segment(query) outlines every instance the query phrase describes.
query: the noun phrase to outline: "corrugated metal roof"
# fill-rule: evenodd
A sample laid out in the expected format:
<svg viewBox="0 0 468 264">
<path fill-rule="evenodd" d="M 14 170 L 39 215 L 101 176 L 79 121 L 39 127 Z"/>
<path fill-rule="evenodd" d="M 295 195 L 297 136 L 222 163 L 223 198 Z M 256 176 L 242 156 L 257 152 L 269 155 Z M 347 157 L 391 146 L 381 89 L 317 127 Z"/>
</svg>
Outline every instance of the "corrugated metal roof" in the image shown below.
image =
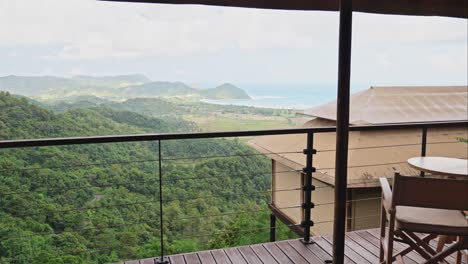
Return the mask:
<svg viewBox="0 0 468 264">
<path fill-rule="evenodd" d="M 350 120 L 351 124 L 370 124 L 464 120 L 468 120 L 468 86 L 452 86 L 450 87 L 374 87 L 351 96 Z M 421 147 L 421 129 L 410 129 L 406 130 L 350 132 L 349 138 L 348 165 L 348 188 L 374 187 L 379 185 L 378 177 L 392 177 L 396 170 L 408 175 L 417 173 L 406 163 L 407 159 L 420 155 Z M 306 145 L 306 135 L 279 135 L 258 137 L 250 141 L 250 145 L 271 158 L 296 170 L 301 170 L 305 165 L 305 156 L 302 152 Z M 468 150 L 466 143 L 456 142 L 457 137 L 468 138 L 468 128 L 463 126 L 459 128 L 433 129 L 428 130 L 427 147 L 427 155 L 460 158 L 468 158 Z M 336 134 L 332 133 L 319 133 L 314 136 L 314 148 L 318 150 L 313 162 L 317 170 L 313 177 L 334 186 L 335 168 L 335 154 Z M 307 114 L 318 117 L 305 123 L 303 127 L 313 127 L 334 126 L 336 114 L 336 100 L 307 110 Z"/>
<path fill-rule="evenodd" d="M 468 120 L 468 86 L 421 86 L 419 87 L 372 87 L 366 90 L 353 94 L 350 99 L 350 124 L 377 124 L 407 122 L 428 122 L 443 121 Z M 305 110 L 305 114 L 330 120 L 336 120 L 336 100 Z"/>
</svg>

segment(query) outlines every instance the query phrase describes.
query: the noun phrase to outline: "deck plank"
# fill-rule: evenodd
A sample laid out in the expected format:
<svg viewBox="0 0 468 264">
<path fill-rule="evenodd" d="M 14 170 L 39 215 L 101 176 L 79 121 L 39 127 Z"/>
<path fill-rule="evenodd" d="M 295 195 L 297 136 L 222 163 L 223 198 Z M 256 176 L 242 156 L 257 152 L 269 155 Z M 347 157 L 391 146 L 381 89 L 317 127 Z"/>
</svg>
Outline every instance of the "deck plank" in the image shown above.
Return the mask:
<svg viewBox="0 0 468 264">
<path fill-rule="evenodd" d="M 380 250 L 377 243 L 377 245 L 375 245 L 369 241 L 364 238 L 360 236 L 359 236 L 357 232 L 351 232 L 347 234 L 348 237 L 358 244 L 365 248 L 375 256 L 377 256 L 377 258 L 380 254 Z M 378 243 L 378 239 L 376 242 Z"/>
<path fill-rule="evenodd" d="M 352 248 L 353 252 L 354 251 L 364 258 L 372 263 L 379 263 L 379 258 L 370 252 L 367 248 L 356 242 L 348 236 L 350 235 L 348 233 L 345 238 L 345 242 L 348 247 Z"/>
<path fill-rule="evenodd" d="M 314 239 L 313 238 L 313 242 L 315 243 L 303 245 L 312 252 L 324 262 L 330 260 L 332 260 L 332 254 L 327 252 L 323 249 L 316 243 Z"/>
<path fill-rule="evenodd" d="M 413 260 L 417 263 L 423 263 L 426 261 L 421 255 L 416 252 L 412 251 L 407 254 L 408 257 Z M 394 243 L 394 249 L 399 252 L 403 250 L 408 246 L 404 244 L 399 242 L 395 242 L 397 243 Z M 373 236 L 377 239 L 380 239 L 380 230 L 376 229 L 371 229 L 373 230 L 367 230 L 367 233 L 371 234 Z"/>
<path fill-rule="evenodd" d="M 312 237 L 313 244 L 303 244 L 297 239 L 274 242 L 230 248 L 181 254 L 170 256 L 171 264 L 271 264 L 321 264 L 328 260 L 332 260 L 332 237 L 328 235 L 326 236 L 316 236 Z M 370 229 L 351 232 L 346 233 L 345 246 L 345 263 L 349 264 L 374 263 L 378 263 L 380 251 L 380 229 Z M 404 258 L 405 263 L 410 264 L 424 263 L 425 259 L 415 251 L 411 251 Z M 153 264 L 155 258 L 146 258 L 148 259 L 134 260 L 122 262 L 120 264 Z M 395 253 L 403 250 L 408 246 L 399 242 L 394 242 L 394 249 Z M 454 263 L 455 253 L 447 259 L 449 263 Z M 436 247 L 436 241 L 431 241 L 431 246 Z"/>
<path fill-rule="evenodd" d="M 145 258 L 147 259 L 143 259 L 139 261 L 139 264 L 154 264 L 155 262 L 155 258 Z"/>
<path fill-rule="evenodd" d="M 365 231 L 358 231 L 352 233 L 356 234 L 356 237 L 360 237 L 364 240 L 359 242 L 364 244 L 367 246 L 372 250 L 372 247 L 369 245 L 374 245 L 375 250 L 376 248 L 375 254 L 378 258 L 380 255 L 380 243 L 378 238 L 377 238 Z M 417 262 L 407 256 L 404 256 L 403 259 L 405 263 L 406 264 L 417 264 Z M 394 248 L 396 252 L 399 252 L 403 249 L 397 246 Z M 365 244 L 365 240 L 366 241 L 370 244 Z"/>
<path fill-rule="evenodd" d="M 180 255 L 174 255 L 169 257 L 170 259 L 170 263 L 173 264 L 186 264 L 185 260 L 183 255 L 182 254 Z"/>
<path fill-rule="evenodd" d="M 303 243 L 298 240 L 290 240 L 292 241 L 288 241 L 291 246 L 304 258 L 309 262 L 315 264 L 315 263 L 320 264 L 321 264 L 324 262 L 320 259 L 312 252 L 305 247 Z"/>
<path fill-rule="evenodd" d="M 278 241 L 280 242 L 276 242 L 276 243 L 281 250 L 287 255 L 289 259 L 291 259 L 293 263 L 298 264 L 305 264 L 309 262 L 301 256 L 287 241 Z"/>
<path fill-rule="evenodd" d="M 288 258 L 288 256 L 282 251 L 279 248 L 275 243 L 269 243 L 263 245 L 267 251 L 271 254 L 276 261 L 282 264 L 293 264 L 292 260 Z"/>
<path fill-rule="evenodd" d="M 212 250 L 211 253 L 216 262 L 216 263 L 221 264 L 225 264 L 223 263 L 229 264 L 233 263 L 231 261 L 226 254 L 224 250 L 220 249 L 218 250 Z"/>
<path fill-rule="evenodd" d="M 224 250 L 226 254 L 233 264 L 247 264 L 247 263 L 240 253 L 237 248 L 229 248 Z"/>
<path fill-rule="evenodd" d="M 315 237 L 314 240 L 317 244 L 319 246 L 330 255 L 333 255 L 333 251 L 332 244 L 331 244 L 326 240 L 322 237 L 318 236 L 320 237 Z M 350 259 L 346 254 L 344 262 L 347 264 L 354 264 L 355 262 Z"/>
<path fill-rule="evenodd" d="M 355 262 L 360 264 L 364 264 L 365 263 L 369 264 L 372 262 L 370 262 L 360 255 L 347 245 L 345 243 L 345 255 L 349 258 L 353 260 Z M 331 244 L 333 244 L 332 237 L 330 236 L 323 236 L 323 238 L 329 242 Z"/>
<path fill-rule="evenodd" d="M 273 264 L 274 263 L 278 263 L 273 257 L 265 248 L 262 244 L 258 244 L 256 245 L 252 245 L 251 248 L 263 263 L 269 263 Z"/>
<path fill-rule="evenodd" d="M 201 251 L 203 252 L 198 252 L 198 256 L 202 264 L 216 264 L 216 262 L 213 257 L 210 251 Z"/>
<path fill-rule="evenodd" d="M 198 257 L 197 253 L 188 253 L 190 254 L 185 254 L 184 257 L 186 263 L 189 264 L 201 264 L 200 259 Z"/>
<path fill-rule="evenodd" d="M 251 246 L 243 246 L 238 248 L 240 253 L 249 264 L 262 264 L 262 262 L 255 253 L 250 247 Z"/>
</svg>

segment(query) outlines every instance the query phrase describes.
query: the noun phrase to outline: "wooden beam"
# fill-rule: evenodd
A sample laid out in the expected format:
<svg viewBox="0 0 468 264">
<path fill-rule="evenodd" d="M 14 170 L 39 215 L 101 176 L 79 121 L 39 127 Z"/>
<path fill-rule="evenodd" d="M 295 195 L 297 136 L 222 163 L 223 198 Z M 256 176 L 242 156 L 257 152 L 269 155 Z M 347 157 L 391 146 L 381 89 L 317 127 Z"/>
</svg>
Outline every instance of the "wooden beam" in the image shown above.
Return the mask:
<svg viewBox="0 0 468 264">
<path fill-rule="evenodd" d="M 463 18 L 468 18 L 468 1 L 464 0 L 367 0 L 353 0 L 353 11 L 370 13 L 404 15 L 433 16 L 443 16 Z M 339 11 L 339 0 L 247 0 L 100 0 L 103 1 L 126 2 L 157 3 L 162 4 L 191 4 L 217 6 L 236 7 L 267 9 L 292 10 L 298 10 L 335 11 Z"/>
<path fill-rule="evenodd" d="M 294 232 L 299 236 L 303 236 L 304 234 L 304 229 L 295 223 L 290 217 L 285 214 L 273 204 L 268 204 L 268 206 L 270 209 L 272 214 L 273 214 L 285 224 L 290 227 L 293 232 Z"/>
</svg>

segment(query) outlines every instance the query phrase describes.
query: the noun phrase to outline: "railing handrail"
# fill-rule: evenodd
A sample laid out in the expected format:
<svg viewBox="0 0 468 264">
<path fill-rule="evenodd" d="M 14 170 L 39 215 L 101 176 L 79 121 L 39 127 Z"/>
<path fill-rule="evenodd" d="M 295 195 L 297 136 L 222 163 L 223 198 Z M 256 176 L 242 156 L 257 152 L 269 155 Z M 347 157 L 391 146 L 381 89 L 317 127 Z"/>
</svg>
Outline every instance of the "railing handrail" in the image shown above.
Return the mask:
<svg viewBox="0 0 468 264">
<path fill-rule="evenodd" d="M 159 199 L 148 201 L 144 201 L 143 203 L 159 202 L 159 219 L 160 227 L 164 227 L 163 188 L 162 157 L 161 148 L 161 144 L 165 140 L 174 140 L 220 138 L 254 136 L 298 134 L 307 134 L 307 140 L 306 148 L 295 153 L 302 153 L 306 155 L 306 166 L 300 171 L 306 175 L 303 185 L 297 190 L 302 191 L 304 199 L 302 204 L 286 207 L 277 208 L 270 205 L 271 212 L 270 217 L 270 241 L 276 240 L 276 217 L 282 219 L 286 219 L 288 227 L 292 227 L 296 234 L 302 232 L 303 239 L 301 241 L 306 244 L 312 243 L 310 229 L 316 224 L 326 223 L 331 221 L 320 221 L 315 223 L 312 219 L 311 209 L 322 204 L 314 204 L 312 200 L 312 192 L 317 187 L 312 184 L 313 177 L 313 173 L 318 169 L 312 166 L 313 156 L 318 151 L 314 148 L 313 139 L 314 133 L 336 132 L 336 126 L 328 126 L 326 127 L 307 127 L 280 129 L 238 131 L 210 132 L 169 133 L 95 136 L 82 137 L 48 138 L 9 140 L 0 141 L 0 149 L 7 149 L 29 147 L 73 145 L 130 142 L 153 141 L 158 141 L 158 158 L 152 161 L 158 161 Z M 389 124 L 367 125 L 358 125 L 349 127 L 349 131 L 380 131 L 402 129 L 422 129 L 421 141 L 422 147 L 421 155 L 425 156 L 427 140 L 427 130 L 431 128 L 442 128 L 457 127 L 468 128 L 468 120 L 454 120 L 456 121 L 433 122 L 395 123 Z M 278 209 L 302 208 L 303 214 L 300 225 L 294 222 L 291 223 Z M 170 263 L 165 255 L 164 228 L 160 228 L 160 256 L 155 263 L 162 264 Z M 352 218 L 337 218 L 335 213 L 335 223 L 340 222 L 347 221 Z M 336 241 L 344 245 L 344 237 L 338 237 Z M 74 208 L 73 210 L 83 210 L 83 208 Z M 112 207 L 121 206 L 118 204 L 113 204 Z M 335 205 L 341 201 L 334 200 Z M 88 209 L 100 208 L 98 207 L 88 207 Z M 367 217 L 373 217 L 379 215 L 368 215 Z M 345 205 L 349 202 L 345 200 Z M 238 214 L 242 212 L 232 212 Z M 21 216 L 27 216 L 26 213 Z M 379 198 L 371 198 L 376 200 Z M 174 220 L 181 220 L 182 218 Z"/>
<path fill-rule="evenodd" d="M 313 133 L 317 133 L 336 132 L 336 126 L 329 126 L 327 127 L 308 127 L 279 129 L 257 130 L 232 131 L 210 132 L 165 133 L 152 133 L 144 134 L 122 135 L 93 136 L 79 137 L 51 138 L 28 139 L 14 140 L 4 140 L 0 141 L 0 149 L 15 148 L 49 146 L 74 145 L 91 144 L 130 142 L 167 140 L 196 139 L 212 138 L 231 137 L 259 136 L 274 135 L 298 134 Z M 428 122 L 400 123 L 394 123 L 374 125 L 358 125 L 350 126 L 350 131 L 363 131 L 382 130 L 401 129 L 424 128 L 430 128 L 453 127 L 463 125 L 468 125 L 468 120 L 460 120 L 458 121 Z"/>
</svg>

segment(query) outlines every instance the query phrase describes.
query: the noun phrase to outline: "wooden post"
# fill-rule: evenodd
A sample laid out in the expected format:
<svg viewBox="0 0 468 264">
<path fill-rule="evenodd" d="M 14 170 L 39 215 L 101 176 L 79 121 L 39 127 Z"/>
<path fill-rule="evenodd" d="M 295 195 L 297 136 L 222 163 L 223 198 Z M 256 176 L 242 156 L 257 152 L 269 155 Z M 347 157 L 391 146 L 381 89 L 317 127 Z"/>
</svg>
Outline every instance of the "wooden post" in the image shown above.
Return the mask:
<svg viewBox="0 0 468 264">
<path fill-rule="evenodd" d="M 272 212 L 270 215 L 270 242 L 272 242 L 276 241 L 276 217 Z"/>
</svg>

